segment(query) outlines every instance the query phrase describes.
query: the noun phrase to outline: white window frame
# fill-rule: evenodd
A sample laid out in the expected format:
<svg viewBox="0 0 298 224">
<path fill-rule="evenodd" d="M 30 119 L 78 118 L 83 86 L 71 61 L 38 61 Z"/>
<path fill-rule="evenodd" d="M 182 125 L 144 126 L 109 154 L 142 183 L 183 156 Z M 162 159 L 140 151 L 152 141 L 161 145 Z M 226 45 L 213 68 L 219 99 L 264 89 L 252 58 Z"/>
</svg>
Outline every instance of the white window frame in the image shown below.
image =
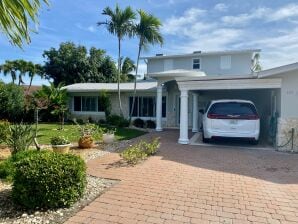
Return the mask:
<svg viewBox="0 0 298 224">
<path fill-rule="evenodd" d="M 200 70 L 201 68 L 201 58 L 193 58 L 192 61 L 192 69 L 195 70 Z M 199 64 L 199 68 L 194 68 L 194 66 L 195 64 Z M 199 63 L 195 63 L 194 62 L 195 60 L 199 60 Z"/>
<path fill-rule="evenodd" d="M 75 113 L 104 113 L 104 111 L 99 111 L 98 108 L 98 103 L 99 97 L 97 96 L 87 96 L 81 95 L 77 96 L 78 95 L 72 97 L 72 104 L 73 104 L 72 108 L 72 112 Z M 83 97 L 93 97 L 97 98 L 95 100 L 95 106 L 96 110 L 95 111 L 91 111 L 83 110 Z M 80 111 L 75 111 L 75 104 L 74 106 L 75 102 L 75 97 L 80 97 L 81 105 Z"/>
</svg>

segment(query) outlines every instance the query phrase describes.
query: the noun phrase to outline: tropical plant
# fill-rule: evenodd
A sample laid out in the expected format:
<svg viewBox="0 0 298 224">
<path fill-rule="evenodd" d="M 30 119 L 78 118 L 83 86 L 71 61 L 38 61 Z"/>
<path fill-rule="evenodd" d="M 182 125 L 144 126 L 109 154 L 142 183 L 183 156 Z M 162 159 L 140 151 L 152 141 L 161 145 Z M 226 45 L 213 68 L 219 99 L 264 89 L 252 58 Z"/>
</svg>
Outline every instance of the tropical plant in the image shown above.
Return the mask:
<svg viewBox="0 0 298 224">
<path fill-rule="evenodd" d="M 121 65 L 121 81 L 126 82 L 130 82 L 134 81 L 134 75 L 132 73 L 135 69 L 136 67 L 134 63 L 134 61 L 127 57 L 125 57 Z"/>
<path fill-rule="evenodd" d="M 6 120 L 0 120 L 0 144 L 6 141 L 6 140 L 9 136 L 10 131 L 9 130 L 10 122 L 9 122 Z"/>
<path fill-rule="evenodd" d="M 118 69 L 117 79 L 118 89 L 118 96 L 120 115 L 123 116 L 123 112 L 121 100 L 120 84 L 121 74 L 121 42 L 125 36 L 127 36 L 131 37 L 133 34 L 133 19 L 134 21 L 136 15 L 135 14 L 131 7 L 127 7 L 123 10 L 122 10 L 117 3 L 115 10 L 113 10 L 109 7 L 107 7 L 103 10 L 102 14 L 109 17 L 109 19 L 103 22 L 98 22 L 98 25 L 105 25 L 106 29 L 112 34 L 116 36 L 118 40 L 118 65 L 117 63 Z"/>
<path fill-rule="evenodd" d="M 254 55 L 252 61 L 253 64 L 251 69 L 253 73 L 254 72 L 257 72 L 262 70 L 262 68 L 260 64 L 260 55 L 261 54 L 257 53 L 255 54 Z"/>
<path fill-rule="evenodd" d="M 70 144 L 70 142 L 66 137 L 62 136 L 55 136 L 50 139 L 51 145 L 65 145 Z"/>
<path fill-rule="evenodd" d="M 22 123 L 18 124 L 16 124 L 10 125 L 9 130 L 9 134 L 7 139 L 6 137 L 6 143 L 10 148 L 12 154 L 14 154 L 18 152 L 28 150 L 33 141 L 35 134 L 35 133 L 31 125 L 27 125 Z"/>
<path fill-rule="evenodd" d="M 136 94 L 137 77 L 139 65 L 140 55 L 141 51 L 149 47 L 147 46 L 150 45 L 158 44 L 162 45 L 163 43 L 163 38 L 160 31 L 160 27 L 162 26 L 161 21 L 153 15 L 149 14 L 142 10 L 138 10 L 139 19 L 139 23 L 134 26 L 134 32 L 136 36 L 137 36 L 139 40 L 138 49 L 137 62 L 135 71 L 134 90 L 133 98 L 129 120 L 130 123 L 131 121 L 132 115 L 135 102 Z"/>
<path fill-rule="evenodd" d="M 105 114 L 106 119 L 109 115 L 110 117 L 111 111 L 111 101 L 108 94 L 107 95 L 107 91 L 103 90 L 102 90 L 99 95 L 99 101 L 100 105 L 104 111 L 105 113 Z"/>
<path fill-rule="evenodd" d="M 32 85 L 33 79 L 36 76 L 34 75 L 39 75 L 42 79 L 44 76 L 44 71 L 43 66 L 39 64 L 35 64 L 31 62 L 28 62 L 27 65 L 26 73 L 27 72 L 30 79 L 30 81 L 27 91 L 27 96 L 29 93 L 30 89 Z"/>
<path fill-rule="evenodd" d="M 6 60 L 5 63 L 0 66 L 0 71 L 2 71 L 4 75 L 5 76 L 10 75 L 12 80 L 12 83 L 15 83 L 16 77 L 16 70 L 15 65 L 13 61 Z"/>
<path fill-rule="evenodd" d="M 37 24 L 39 19 L 37 18 L 38 12 L 41 6 L 41 2 L 48 4 L 48 0 L 1 0 L 0 9 L 0 28 L 3 33 L 9 40 L 12 44 L 17 46 L 21 48 L 24 42 L 29 43 L 30 41 L 30 33 L 33 29 L 28 25 Z"/>
</svg>

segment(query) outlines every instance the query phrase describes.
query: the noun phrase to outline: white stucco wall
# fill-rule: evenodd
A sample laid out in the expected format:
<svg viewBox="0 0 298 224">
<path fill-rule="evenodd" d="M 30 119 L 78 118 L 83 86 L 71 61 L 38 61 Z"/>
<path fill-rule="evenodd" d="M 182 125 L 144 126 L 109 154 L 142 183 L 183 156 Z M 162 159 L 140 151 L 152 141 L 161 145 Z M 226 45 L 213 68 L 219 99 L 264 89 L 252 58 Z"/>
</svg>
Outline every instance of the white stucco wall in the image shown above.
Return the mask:
<svg viewBox="0 0 298 224">
<path fill-rule="evenodd" d="M 185 57 L 181 57 L 169 59 L 167 58 L 149 59 L 147 69 L 148 73 L 161 72 L 167 70 L 179 69 L 192 70 L 193 68 L 193 58 L 200 58 L 201 62 L 201 70 L 205 72 L 208 75 L 246 75 L 251 73 L 251 53 L 244 53 L 240 54 L 227 55 L 231 57 L 231 65 L 230 69 L 222 69 L 220 65 L 221 63 L 221 56 L 225 55 L 208 55 Z M 171 63 L 169 62 L 171 59 Z"/>
</svg>

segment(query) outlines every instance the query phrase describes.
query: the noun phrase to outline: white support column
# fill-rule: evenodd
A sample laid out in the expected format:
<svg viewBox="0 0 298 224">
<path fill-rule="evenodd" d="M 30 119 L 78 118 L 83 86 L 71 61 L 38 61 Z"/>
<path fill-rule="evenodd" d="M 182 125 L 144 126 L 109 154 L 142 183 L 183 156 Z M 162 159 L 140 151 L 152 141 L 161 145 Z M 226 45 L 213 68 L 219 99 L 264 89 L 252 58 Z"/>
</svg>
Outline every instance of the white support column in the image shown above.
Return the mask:
<svg viewBox="0 0 298 224">
<path fill-rule="evenodd" d="M 193 98 L 192 113 L 193 117 L 192 118 L 192 132 L 198 132 L 198 114 L 199 116 L 198 111 L 198 94 L 194 93 L 193 94 Z"/>
<path fill-rule="evenodd" d="M 162 128 L 162 86 L 160 85 L 158 85 L 157 89 L 156 106 L 156 131 L 160 131 L 164 130 Z"/>
<path fill-rule="evenodd" d="M 181 99 L 180 112 L 180 136 L 178 142 L 180 144 L 187 144 L 189 143 L 188 134 L 188 90 L 181 90 L 181 94 L 180 99 Z"/>
</svg>

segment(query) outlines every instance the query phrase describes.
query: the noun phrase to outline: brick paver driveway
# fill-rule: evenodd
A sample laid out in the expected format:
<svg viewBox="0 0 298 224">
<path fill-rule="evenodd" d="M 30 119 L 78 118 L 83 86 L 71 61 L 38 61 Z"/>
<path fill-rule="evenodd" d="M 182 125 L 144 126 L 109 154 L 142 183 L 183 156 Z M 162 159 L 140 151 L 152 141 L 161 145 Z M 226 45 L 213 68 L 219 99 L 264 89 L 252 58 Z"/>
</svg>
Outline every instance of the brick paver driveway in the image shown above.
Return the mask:
<svg viewBox="0 0 298 224">
<path fill-rule="evenodd" d="M 155 133 L 149 134 L 155 136 L 160 135 L 162 139 L 162 145 L 159 153 L 142 164 L 132 167 L 117 167 L 118 155 L 114 153 L 92 161 L 88 164 L 90 174 L 102 177 L 122 180 L 69 220 L 68 223 L 172 223 L 254 223 L 298 223 L 298 155 L 289 154 L 270 151 L 230 148 L 191 146 L 184 146 L 176 144 L 178 132 L 174 131 L 167 131 L 162 133 Z"/>
</svg>

